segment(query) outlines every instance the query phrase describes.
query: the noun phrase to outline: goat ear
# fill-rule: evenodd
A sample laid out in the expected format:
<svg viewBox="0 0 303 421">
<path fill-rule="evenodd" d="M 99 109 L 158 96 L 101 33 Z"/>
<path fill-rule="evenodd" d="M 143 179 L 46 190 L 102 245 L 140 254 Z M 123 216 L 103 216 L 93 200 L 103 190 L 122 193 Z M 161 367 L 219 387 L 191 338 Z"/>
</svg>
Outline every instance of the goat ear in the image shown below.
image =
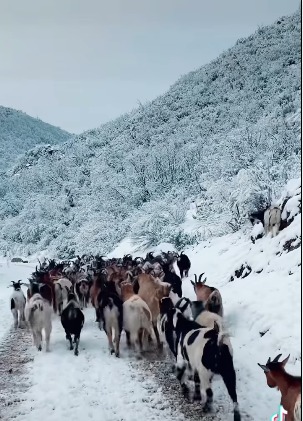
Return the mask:
<svg viewBox="0 0 303 421">
<path fill-rule="evenodd" d="M 266 365 L 263 365 L 258 363 L 258 365 L 262 368 L 265 373 L 269 372 L 270 371 Z"/>
<path fill-rule="evenodd" d="M 220 331 L 219 326 L 215 320 L 214 323 L 214 329 L 216 333 L 219 333 L 219 329 Z"/>
<path fill-rule="evenodd" d="M 285 358 L 281 363 L 282 366 L 284 367 L 288 361 L 290 356 L 290 355 L 289 353 L 288 357 Z"/>
</svg>

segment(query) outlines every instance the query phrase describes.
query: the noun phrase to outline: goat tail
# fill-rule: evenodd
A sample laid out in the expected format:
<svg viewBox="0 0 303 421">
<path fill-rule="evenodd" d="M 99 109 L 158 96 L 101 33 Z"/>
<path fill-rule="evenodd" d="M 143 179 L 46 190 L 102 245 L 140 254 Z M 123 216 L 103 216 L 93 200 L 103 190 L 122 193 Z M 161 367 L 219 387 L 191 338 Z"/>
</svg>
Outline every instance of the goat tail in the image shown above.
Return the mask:
<svg viewBox="0 0 303 421">
<path fill-rule="evenodd" d="M 33 320 L 35 311 L 39 309 L 39 307 L 41 311 L 41 307 L 40 304 L 34 304 L 30 307 L 28 315 L 28 321 L 30 325 L 33 325 Z"/>
</svg>

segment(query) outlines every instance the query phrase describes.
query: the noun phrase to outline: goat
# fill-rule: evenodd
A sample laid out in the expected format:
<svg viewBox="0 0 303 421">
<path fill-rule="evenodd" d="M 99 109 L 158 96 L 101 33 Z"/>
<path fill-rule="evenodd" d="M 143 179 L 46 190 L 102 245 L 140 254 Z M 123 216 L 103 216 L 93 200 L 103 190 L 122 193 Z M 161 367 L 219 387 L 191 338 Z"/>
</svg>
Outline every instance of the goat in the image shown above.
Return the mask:
<svg viewBox="0 0 303 421">
<path fill-rule="evenodd" d="M 172 286 L 171 291 L 178 295 L 180 299 L 182 296 L 182 282 L 179 276 L 175 273 L 170 271 L 169 265 L 170 264 L 166 263 L 162 265 L 164 274 L 163 282 L 167 282 L 168 283 Z"/>
<path fill-rule="evenodd" d="M 234 421 L 240 421 L 241 417 L 237 400 L 236 385 L 236 376 L 233 363 L 232 352 L 228 345 L 223 342 L 224 334 L 221 333 L 219 327 L 215 321 L 213 328 L 201 327 L 198 323 L 186 319 L 179 310 L 173 309 L 168 312 L 168 320 L 173 326 L 178 338 L 177 353 L 177 377 L 181 385 L 184 394 L 188 397 L 189 389 L 186 383 L 188 370 L 193 371 L 195 387 L 194 400 L 201 400 L 205 412 L 210 409 L 213 399 L 213 393 L 211 387 L 211 381 L 214 374 L 219 374 L 223 380 L 234 405 Z"/>
<path fill-rule="evenodd" d="M 264 225 L 265 235 L 268 235 L 270 232 L 272 235 L 272 237 L 275 237 L 279 232 L 281 220 L 281 211 L 279 207 L 270 207 L 265 211 L 264 216 Z"/>
<path fill-rule="evenodd" d="M 87 307 L 89 294 L 89 285 L 87 280 L 85 277 L 83 278 L 78 279 L 74 285 L 74 293 L 76 297 L 79 302 L 81 311 L 84 307 Z"/>
<path fill-rule="evenodd" d="M 18 280 L 17 282 L 12 281 L 12 285 L 8 286 L 14 288 L 13 294 L 12 292 L 10 299 L 11 306 L 11 310 L 14 320 L 14 328 L 21 327 L 25 320 L 24 312 L 26 301 L 25 297 L 21 288 L 21 285 L 23 285 L 22 281 Z"/>
<path fill-rule="evenodd" d="M 301 377 L 292 375 L 286 372 L 284 368 L 289 359 L 290 355 L 280 362 L 279 359 L 282 354 L 280 354 L 271 361 L 269 357 L 266 365 L 258 364 L 263 370 L 266 376 L 267 384 L 270 388 L 278 387 L 281 393 L 281 405 L 287 412 L 286 421 L 301 421 L 301 398 L 302 384 Z"/>
<path fill-rule="evenodd" d="M 107 282 L 105 285 L 103 290 L 99 292 L 98 299 L 98 307 L 97 307 L 99 326 L 100 330 L 103 321 L 103 328 L 107 335 L 108 339 L 110 352 L 112 355 L 114 352 L 116 357 L 119 357 L 120 353 L 119 347 L 120 345 L 120 340 L 123 322 L 123 305 L 122 301 L 118 295 L 116 289 L 114 282 Z M 114 338 L 115 346 L 114 348 L 112 337 L 114 330 Z"/>
<path fill-rule="evenodd" d="M 138 295 L 134 293 L 132 284 L 128 282 L 122 282 L 121 285 L 121 291 L 123 303 L 123 326 L 126 333 L 127 345 L 129 346 L 139 344 L 140 351 L 144 350 L 143 349 L 143 338 L 145 331 L 148 335 L 150 339 L 152 335 L 152 317 L 151 312 L 148 306 L 144 300 Z"/>
<path fill-rule="evenodd" d="M 34 344 L 40 352 L 42 349 L 42 330 L 44 329 L 45 333 L 46 349 L 47 353 L 49 350 L 50 335 L 52 330 L 52 323 L 51 319 L 52 309 L 48 301 L 44 299 L 39 292 L 38 285 L 34 285 L 33 290 L 33 295 L 26 304 L 25 309 L 25 318 L 29 326 L 32 333 L 33 339 Z"/>
<path fill-rule="evenodd" d="M 220 292 L 216 288 L 205 285 L 207 278 L 201 280 L 204 273 L 202 273 L 197 280 L 197 277 L 195 273 L 195 282 L 191 281 L 195 291 L 198 301 L 202 301 L 205 309 L 212 312 L 216 313 L 223 317 L 223 307 L 222 298 Z"/>
<path fill-rule="evenodd" d="M 177 349 L 178 337 L 175 332 L 172 323 L 172 319 L 168 317 L 169 312 L 176 309 L 172 300 L 170 297 L 163 297 L 160 301 L 160 312 L 158 320 L 158 328 L 161 333 L 165 338 L 167 344 L 170 350 L 176 359 L 177 356 Z M 189 299 L 182 298 L 175 304 L 178 305 L 178 304 L 182 307 L 182 301 Z M 178 311 L 183 312 L 179 307 Z M 184 309 L 186 311 L 187 309 L 187 305 Z M 197 325 L 197 327 L 202 327 L 200 326 Z"/>
<path fill-rule="evenodd" d="M 164 297 L 168 297 L 171 289 L 171 285 L 167 283 L 162 282 L 159 280 L 148 274 L 143 273 L 138 275 L 137 279 L 134 283 L 134 292 L 138 294 L 147 304 L 151 312 L 152 316 L 152 321 L 153 327 L 157 342 L 158 348 L 162 349 L 163 345 L 160 340 L 157 324 L 158 315 L 160 314 L 159 301 Z"/>
<path fill-rule="evenodd" d="M 78 353 L 78 348 L 79 344 L 81 331 L 85 322 L 85 318 L 83 313 L 80 308 L 79 304 L 76 299 L 75 294 L 69 291 L 68 297 L 68 301 L 66 306 L 61 314 L 61 323 L 64 329 L 66 334 L 66 338 L 70 343 L 70 350 L 74 350 L 73 349 L 72 335 L 74 335 L 74 340 L 75 346 L 74 355 L 78 356 L 79 352 Z"/>
<path fill-rule="evenodd" d="M 63 302 L 68 299 L 68 295 L 72 288 L 72 283 L 66 278 L 62 278 L 57 281 L 54 282 L 55 291 L 56 307 L 58 311 L 59 316 L 61 316 L 63 308 Z"/>
<path fill-rule="evenodd" d="M 99 322 L 98 301 L 98 297 L 101 291 L 104 287 L 106 283 L 107 279 L 107 273 L 106 269 L 103 269 L 97 273 L 94 277 L 93 279 L 93 283 L 90 289 L 90 294 L 91 302 L 94 308 L 95 308 L 96 316 L 96 322 Z"/>
<path fill-rule="evenodd" d="M 179 269 L 181 278 L 182 280 L 184 276 L 187 277 L 188 277 L 189 270 L 191 266 L 191 263 L 187 255 L 182 252 L 181 253 L 181 254 L 177 256 L 177 265 Z"/>
</svg>

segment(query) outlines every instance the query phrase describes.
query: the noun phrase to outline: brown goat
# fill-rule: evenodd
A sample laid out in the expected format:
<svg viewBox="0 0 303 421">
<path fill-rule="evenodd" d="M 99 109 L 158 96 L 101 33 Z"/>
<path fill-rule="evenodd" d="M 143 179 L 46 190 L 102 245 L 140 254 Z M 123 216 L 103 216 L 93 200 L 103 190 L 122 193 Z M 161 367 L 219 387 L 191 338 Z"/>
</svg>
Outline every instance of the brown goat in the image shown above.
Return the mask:
<svg viewBox="0 0 303 421">
<path fill-rule="evenodd" d="M 137 283 L 139 287 L 138 291 L 138 295 L 146 302 L 151 312 L 152 316 L 152 321 L 153 327 L 157 342 L 158 348 L 162 349 L 163 345 L 160 340 L 159 333 L 157 327 L 157 319 L 160 313 L 160 309 L 159 305 L 161 298 L 168 297 L 171 289 L 171 285 L 167 283 L 163 282 L 149 274 L 143 273 L 138 275 Z"/>
<path fill-rule="evenodd" d="M 267 385 L 271 388 L 277 387 L 281 394 L 281 404 L 287 413 L 285 421 L 297 421 L 301 420 L 301 392 L 302 388 L 301 381 L 301 377 L 292 375 L 286 372 L 284 368 L 290 356 L 290 355 L 280 362 L 278 361 L 282 354 L 279 354 L 272 362 L 269 357 L 266 365 L 258 364 L 264 371 L 267 381 Z"/>
<path fill-rule="evenodd" d="M 202 282 L 201 279 L 204 274 L 205 273 L 201 273 L 198 279 L 195 273 L 195 282 L 191 281 L 194 288 L 196 294 L 197 300 L 203 302 L 204 308 L 209 311 L 218 314 L 223 318 L 223 307 L 222 298 L 220 293 L 218 289 L 205 285 L 207 278 L 205 278 Z"/>
<path fill-rule="evenodd" d="M 102 288 L 104 288 L 105 283 L 107 280 L 107 271 L 104 269 L 93 276 L 93 283 L 90 289 L 90 296 L 91 302 L 96 312 L 96 322 L 100 321 L 99 320 L 98 305 L 98 298 L 99 294 L 102 290 Z"/>
</svg>

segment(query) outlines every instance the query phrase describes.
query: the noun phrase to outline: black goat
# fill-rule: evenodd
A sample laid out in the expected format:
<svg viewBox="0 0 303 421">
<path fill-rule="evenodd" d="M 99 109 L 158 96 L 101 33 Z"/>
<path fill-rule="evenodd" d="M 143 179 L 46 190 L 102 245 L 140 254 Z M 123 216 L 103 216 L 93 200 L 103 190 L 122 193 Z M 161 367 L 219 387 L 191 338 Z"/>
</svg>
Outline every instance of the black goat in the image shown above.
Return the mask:
<svg viewBox="0 0 303 421">
<path fill-rule="evenodd" d="M 170 271 L 170 267 L 169 263 L 164 263 L 166 264 L 162 264 L 164 275 L 163 281 L 168 283 L 172 286 L 171 290 L 181 298 L 182 296 L 182 282 L 179 276 L 175 273 Z"/>
<path fill-rule="evenodd" d="M 77 357 L 78 353 L 78 348 L 79 344 L 81 331 L 83 327 L 85 319 L 83 312 L 82 312 L 74 294 L 74 293 L 70 292 L 68 296 L 68 302 L 61 315 L 61 322 L 64 329 L 66 333 L 66 339 L 68 339 L 70 343 L 70 350 L 73 350 L 73 344 L 71 335 L 74 335 L 75 350 L 74 353 Z"/>
<path fill-rule="evenodd" d="M 119 352 L 120 338 L 123 325 L 123 303 L 116 291 L 115 283 L 110 281 L 105 283 L 105 285 L 99 294 L 97 299 L 98 301 L 97 313 L 99 324 L 100 330 L 102 321 L 104 330 L 107 334 L 110 352 L 112 355 L 114 352 L 116 357 L 119 357 L 120 351 Z M 113 330 L 115 336 L 114 338 L 115 348 L 112 340 Z"/>
<path fill-rule="evenodd" d="M 181 277 L 182 280 L 184 276 L 187 277 L 188 277 L 189 270 L 191 266 L 191 263 L 187 255 L 182 252 L 181 252 L 180 256 L 177 257 L 177 265 L 179 269 Z"/>
</svg>

